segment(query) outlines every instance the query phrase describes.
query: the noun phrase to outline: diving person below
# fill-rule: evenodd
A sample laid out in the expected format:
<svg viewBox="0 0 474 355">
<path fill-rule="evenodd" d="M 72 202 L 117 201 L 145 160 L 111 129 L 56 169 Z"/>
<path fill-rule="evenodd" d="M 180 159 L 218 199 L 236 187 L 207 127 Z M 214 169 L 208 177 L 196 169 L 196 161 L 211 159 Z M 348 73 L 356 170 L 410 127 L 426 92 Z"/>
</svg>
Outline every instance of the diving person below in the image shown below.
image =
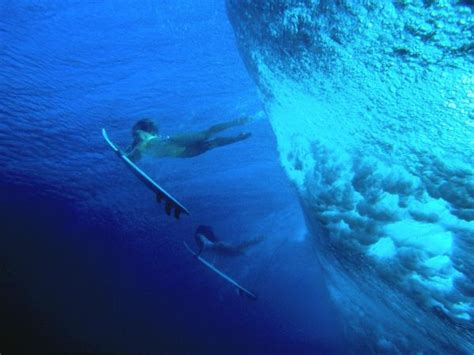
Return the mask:
<svg viewBox="0 0 474 355">
<path fill-rule="evenodd" d="M 261 236 L 234 244 L 221 241 L 216 237 L 211 226 L 201 225 L 196 229 L 195 236 L 195 241 L 198 247 L 198 251 L 196 252 L 196 256 L 199 256 L 203 251 L 207 250 L 215 252 L 222 255 L 231 256 L 238 256 L 243 254 L 246 250 L 255 245 L 260 243 L 265 239 L 264 236 Z"/>
</svg>

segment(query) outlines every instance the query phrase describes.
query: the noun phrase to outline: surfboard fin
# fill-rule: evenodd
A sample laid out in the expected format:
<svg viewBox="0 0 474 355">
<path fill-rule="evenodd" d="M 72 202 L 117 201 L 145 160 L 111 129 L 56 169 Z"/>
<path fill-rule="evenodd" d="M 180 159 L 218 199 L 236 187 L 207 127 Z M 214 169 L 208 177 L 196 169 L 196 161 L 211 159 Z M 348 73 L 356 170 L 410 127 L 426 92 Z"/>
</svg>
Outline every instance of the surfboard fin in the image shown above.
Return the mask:
<svg viewBox="0 0 474 355">
<path fill-rule="evenodd" d="M 166 201 L 165 210 L 166 214 L 169 215 L 170 215 L 171 211 L 172 207 L 173 209 L 173 205 L 170 201 Z"/>
<path fill-rule="evenodd" d="M 181 208 L 177 207 L 175 207 L 174 211 L 174 215 L 176 219 L 179 219 L 180 215 L 183 210 Z"/>
</svg>

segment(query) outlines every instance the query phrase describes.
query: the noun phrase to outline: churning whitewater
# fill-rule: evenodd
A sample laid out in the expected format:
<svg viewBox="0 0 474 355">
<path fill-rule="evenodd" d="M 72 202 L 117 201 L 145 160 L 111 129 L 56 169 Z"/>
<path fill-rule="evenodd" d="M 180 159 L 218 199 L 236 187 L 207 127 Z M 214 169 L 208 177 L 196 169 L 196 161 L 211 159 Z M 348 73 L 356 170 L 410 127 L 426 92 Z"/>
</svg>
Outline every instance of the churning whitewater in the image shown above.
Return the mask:
<svg viewBox="0 0 474 355">
<path fill-rule="evenodd" d="M 473 167 L 474 107 L 473 26 L 472 5 L 465 1 L 401 1 L 302 1 L 276 0 L 263 2 L 227 0 L 228 11 L 242 56 L 261 93 L 267 113 L 277 137 L 281 161 L 288 175 L 297 187 L 308 225 L 318 249 L 332 297 L 346 321 L 349 336 L 379 352 L 472 352 L 474 348 L 474 180 Z"/>
</svg>

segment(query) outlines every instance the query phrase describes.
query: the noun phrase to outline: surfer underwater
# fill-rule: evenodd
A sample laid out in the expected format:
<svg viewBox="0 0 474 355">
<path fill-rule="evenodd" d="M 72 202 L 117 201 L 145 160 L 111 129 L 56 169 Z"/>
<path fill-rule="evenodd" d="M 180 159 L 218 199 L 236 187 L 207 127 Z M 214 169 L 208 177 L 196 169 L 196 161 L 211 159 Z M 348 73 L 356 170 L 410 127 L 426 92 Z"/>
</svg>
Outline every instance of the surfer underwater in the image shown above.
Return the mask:
<svg viewBox="0 0 474 355">
<path fill-rule="evenodd" d="M 158 126 L 150 119 L 143 119 L 136 122 L 132 129 L 133 142 L 126 151 L 126 155 L 131 161 L 136 162 L 145 154 L 157 157 L 169 157 L 188 158 L 200 155 L 212 149 L 244 140 L 250 137 L 252 133 L 244 132 L 233 136 L 215 137 L 216 134 L 224 130 L 249 123 L 252 119 L 245 117 L 214 125 L 205 130 L 171 136 L 160 136 Z"/>
<path fill-rule="evenodd" d="M 204 225 L 199 225 L 196 230 L 194 237 L 196 243 L 198 247 L 198 251 L 196 252 L 196 256 L 198 256 L 205 250 L 211 250 L 219 254 L 229 256 L 238 256 L 243 254 L 248 248 L 261 242 L 266 238 L 263 236 L 258 236 L 258 237 L 234 244 L 228 243 L 218 240 L 213 231 L 212 227 Z"/>
<path fill-rule="evenodd" d="M 251 133 L 241 133 L 235 136 L 225 137 L 213 137 L 216 133 L 235 126 L 239 126 L 250 122 L 251 118 L 241 118 L 212 126 L 204 131 L 163 138 L 158 135 L 158 129 L 154 122 L 148 119 L 139 120 L 132 128 L 133 141 L 126 153 L 121 150 L 112 142 L 104 128 L 102 130 L 102 135 L 109 146 L 141 182 L 155 194 L 157 202 L 164 200 L 165 211 L 169 216 L 174 209 L 174 215 L 178 220 L 182 212 L 189 215 L 189 211 L 171 195 L 167 192 L 133 162 L 141 158 L 143 152 L 159 157 L 191 157 L 202 154 L 211 149 L 249 138 Z M 186 248 L 203 264 L 228 282 L 237 287 L 240 295 L 247 295 L 250 299 L 257 300 L 256 294 L 243 287 L 239 283 L 204 259 L 199 255 L 205 250 L 210 250 L 222 255 L 231 256 L 237 256 L 243 254 L 248 248 L 261 242 L 266 238 L 261 236 L 234 244 L 220 241 L 216 237 L 211 226 L 199 225 L 195 233 L 195 240 L 199 250 L 195 252 L 183 241 Z"/>
</svg>

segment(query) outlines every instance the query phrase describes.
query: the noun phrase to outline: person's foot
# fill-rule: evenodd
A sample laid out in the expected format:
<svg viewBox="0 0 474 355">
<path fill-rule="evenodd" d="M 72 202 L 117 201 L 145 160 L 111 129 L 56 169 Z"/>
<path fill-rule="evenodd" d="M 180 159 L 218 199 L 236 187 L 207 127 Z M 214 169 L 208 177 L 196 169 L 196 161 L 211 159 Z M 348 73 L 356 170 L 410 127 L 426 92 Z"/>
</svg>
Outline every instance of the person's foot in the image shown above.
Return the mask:
<svg viewBox="0 0 474 355">
<path fill-rule="evenodd" d="M 252 135 L 251 134 L 250 132 L 243 132 L 241 133 L 237 136 L 239 140 L 243 140 L 248 138 Z"/>
<path fill-rule="evenodd" d="M 244 125 L 249 123 L 254 120 L 252 119 L 254 118 L 248 117 L 243 117 L 236 119 L 236 123 L 239 125 Z"/>
</svg>

